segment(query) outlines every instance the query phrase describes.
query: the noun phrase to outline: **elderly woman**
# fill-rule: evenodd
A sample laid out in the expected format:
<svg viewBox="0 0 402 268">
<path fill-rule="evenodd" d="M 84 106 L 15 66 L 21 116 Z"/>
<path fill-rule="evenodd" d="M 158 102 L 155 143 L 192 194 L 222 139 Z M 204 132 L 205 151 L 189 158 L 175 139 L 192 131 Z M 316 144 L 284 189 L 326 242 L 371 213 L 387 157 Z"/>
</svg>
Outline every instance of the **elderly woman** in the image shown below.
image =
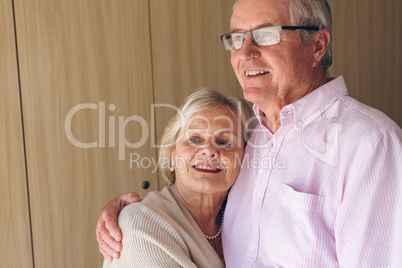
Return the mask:
<svg viewBox="0 0 402 268">
<path fill-rule="evenodd" d="M 104 267 L 224 267 L 221 233 L 224 214 L 225 203 L 228 192 L 235 180 L 240 167 L 247 134 L 245 125 L 251 115 L 250 110 L 245 103 L 234 97 L 224 97 L 218 91 L 205 89 L 196 92 L 187 98 L 186 102 L 167 126 L 162 138 L 162 147 L 159 152 L 162 159 L 160 169 L 162 176 L 168 180 L 169 185 L 160 192 L 149 193 L 142 202 L 131 204 L 124 208 L 119 216 L 119 225 L 123 233 L 121 258 L 110 262 L 105 260 Z"/>
</svg>

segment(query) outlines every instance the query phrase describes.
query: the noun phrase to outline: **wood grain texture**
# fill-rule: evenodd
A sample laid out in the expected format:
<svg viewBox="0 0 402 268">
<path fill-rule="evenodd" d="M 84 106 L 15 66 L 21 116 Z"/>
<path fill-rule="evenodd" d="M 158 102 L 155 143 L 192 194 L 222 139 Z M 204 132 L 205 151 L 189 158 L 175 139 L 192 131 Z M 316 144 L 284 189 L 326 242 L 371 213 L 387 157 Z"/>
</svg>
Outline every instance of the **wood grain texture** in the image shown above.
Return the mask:
<svg viewBox="0 0 402 268">
<path fill-rule="evenodd" d="M 0 258 L 2 267 L 33 267 L 30 228 L 25 161 L 19 87 L 18 78 L 17 58 L 15 40 L 12 1 L 4 0 L 0 0 L 0 73 L 0 120 L 1 124 L 0 137 L 0 158 L 1 162 L 0 175 L 0 241 L 2 241 L 0 247 Z"/>
<path fill-rule="evenodd" d="M 205 86 L 215 87 L 225 93 L 242 96 L 242 90 L 238 84 L 230 63 L 230 52 L 225 51 L 219 36 L 230 31 L 230 18 L 234 1 L 215 0 L 199 1 L 173 0 L 169 1 L 159 0 L 150 0 L 153 62 L 155 87 L 155 98 L 157 102 L 167 102 L 173 104 L 180 104 L 185 97 L 196 89 Z"/>
<path fill-rule="evenodd" d="M 343 75 L 349 88 L 349 94 L 364 103 L 382 111 L 392 118 L 395 122 L 402 126 L 402 108 L 400 104 L 402 97 L 402 1 L 386 0 L 382 1 L 372 0 L 349 1 L 343 0 L 329 0 L 333 15 L 333 49 L 334 63 L 331 71 L 331 75 Z"/>
<path fill-rule="evenodd" d="M 95 237 L 96 222 L 104 205 L 113 198 L 125 192 L 135 191 L 144 196 L 146 192 L 140 187 L 143 180 L 151 181 L 149 190 L 156 190 L 158 186 L 156 173 L 152 173 L 153 166 L 147 167 L 147 160 L 156 158 L 155 149 L 151 148 L 149 135 L 145 134 L 146 143 L 137 149 L 126 148 L 124 160 L 119 160 L 120 132 L 132 143 L 140 141 L 143 134 L 142 126 L 137 122 L 128 123 L 125 132 L 118 127 L 121 117 L 124 121 L 131 116 L 139 116 L 151 124 L 151 106 L 153 102 L 148 0 L 125 1 L 95 0 L 78 1 L 16 0 L 16 20 L 20 60 L 21 84 L 26 140 L 26 149 L 31 207 L 33 240 L 36 267 L 100 267 L 103 261 Z M 88 143 L 96 142 L 96 148 L 79 148 L 68 140 L 65 130 L 65 119 L 73 107 L 81 104 L 92 104 L 94 109 L 86 108 L 76 112 L 71 121 L 71 133 L 78 141 Z M 145 160 L 142 165 L 130 165 L 130 152 Z M 113 134 L 109 135 L 110 126 L 115 126 Z M 98 120 L 105 114 L 104 132 L 102 120 Z M 105 112 L 100 113 L 103 102 Z M 109 144 L 109 138 L 114 136 L 113 142 Z"/>
</svg>

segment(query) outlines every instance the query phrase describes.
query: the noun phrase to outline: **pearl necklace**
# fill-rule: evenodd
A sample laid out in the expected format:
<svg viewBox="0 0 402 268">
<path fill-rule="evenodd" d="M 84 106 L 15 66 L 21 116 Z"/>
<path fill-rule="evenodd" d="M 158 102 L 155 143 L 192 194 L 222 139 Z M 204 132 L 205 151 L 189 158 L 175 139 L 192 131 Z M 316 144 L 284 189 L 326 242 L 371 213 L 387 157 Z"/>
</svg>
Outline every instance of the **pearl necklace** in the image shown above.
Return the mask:
<svg viewBox="0 0 402 268">
<path fill-rule="evenodd" d="M 223 226 L 224 214 L 224 210 L 222 207 L 222 215 L 221 224 L 217 234 L 216 234 L 212 236 L 208 236 L 206 235 L 202 232 L 204 236 L 207 240 L 212 240 L 218 238 L 220 236 Z"/>
</svg>

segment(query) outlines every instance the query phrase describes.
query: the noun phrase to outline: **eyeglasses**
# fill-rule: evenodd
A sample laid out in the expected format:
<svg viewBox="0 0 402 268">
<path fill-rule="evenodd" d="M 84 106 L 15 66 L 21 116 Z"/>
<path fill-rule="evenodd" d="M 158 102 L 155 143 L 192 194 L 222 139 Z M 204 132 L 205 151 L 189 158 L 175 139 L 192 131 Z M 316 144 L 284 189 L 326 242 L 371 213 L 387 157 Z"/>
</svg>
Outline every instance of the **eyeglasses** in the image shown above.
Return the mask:
<svg viewBox="0 0 402 268">
<path fill-rule="evenodd" d="M 246 33 L 250 35 L 254 43 L 259 46 L 268 46 L 276 44 L 280 42 L 280 34 L 281 30 L 296 30 L 300 29 L 305 30 L 312 30 L 316 31 L 320 28 L 316 26 L 271 26 L 269 27 L 264 27 L 256 29 L 246 32 L 234 32 L 225 34 L 220 37 L 224 45 L 226 50 L 230 51 L 232 50 L 236 50 L 241 48 L 244 42 Z"/>
</svg>

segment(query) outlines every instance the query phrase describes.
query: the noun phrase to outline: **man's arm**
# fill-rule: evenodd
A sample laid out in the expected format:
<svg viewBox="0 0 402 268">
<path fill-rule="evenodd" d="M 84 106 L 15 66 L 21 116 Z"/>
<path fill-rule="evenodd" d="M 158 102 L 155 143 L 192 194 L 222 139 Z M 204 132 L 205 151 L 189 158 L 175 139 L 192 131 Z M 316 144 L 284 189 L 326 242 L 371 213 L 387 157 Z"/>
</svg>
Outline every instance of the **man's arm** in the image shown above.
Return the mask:
<svg viewBox="0 0 402 268">
<path fill-rule="evenodd" d="M 400 267 L 402 263 L 402 211 L 402 135 L 400 131 L 389 130 L 379 134 L 365 144 L 365 149 L 360 156 L 360 161 L 356 166 L 344 193 L 341 206 L 337 213 L 335 228 L 336 249 L 339 263 L 341 267 Z"/>
<path fill-rule="evenodd" d="M 148 207 L 140 204 L 134 204 L 125 208 L 119 215 L 119 222 L 124 238 L 122 241 L 124 246 L 119 259 L 114 259 L 113 262 L 104 261 L 103 268 L 132 267 L 169 267 L 176 268 L 183 267 L 196 268 L 195 262 L 193 263 L 189 249 L 186 244 L 181 235 L 172 224 L 172 219 L 167 219 Z"/>
<path fill-rule="evenodd" d="M 96 235 L 99 246 L 99 249 L 105 259 L 111 261 L 115 258 L 119 258 L 122 247 L 121 241 L 122 237 L 121 231 L 118 225 L 117 217 L 121 210 L 127 205 L 132 203 L 142 201 L 137 193 L 128 193 L 120 196 L 113 200 L 108 203 L 102 212 L 100 217 L 97 223 L 96 230 Z"/>
</svg>

